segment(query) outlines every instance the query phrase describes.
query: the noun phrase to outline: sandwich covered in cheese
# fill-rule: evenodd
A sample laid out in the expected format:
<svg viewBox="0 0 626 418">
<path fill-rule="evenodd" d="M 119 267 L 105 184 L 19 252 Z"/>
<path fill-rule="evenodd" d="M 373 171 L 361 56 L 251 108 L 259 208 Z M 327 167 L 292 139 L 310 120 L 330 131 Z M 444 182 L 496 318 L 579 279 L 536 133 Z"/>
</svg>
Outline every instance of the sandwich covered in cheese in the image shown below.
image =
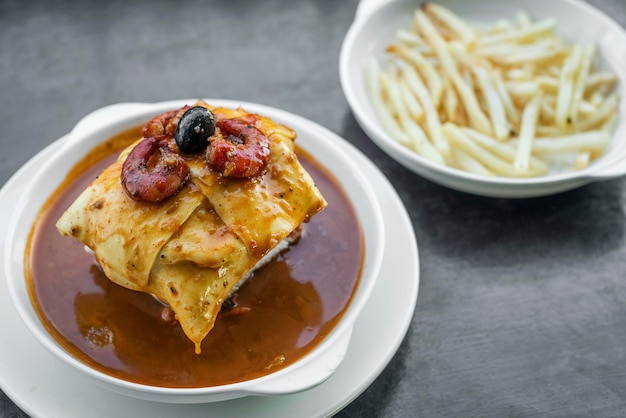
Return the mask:
<svg viewBox="0 0 626 418">
<path fill-rule="evenodd" d="M 183 330 L 199 352 L 201 342 L 211 329 L 223 304 L 231 293 L 257 266 L 283 248 L 301 225 L 326 206 L 326 202 L 309 175 L 300 164 L 295 153 L 295 133 L 289 128 L 261 115 L 251 114 L 242 109 L 215 108 L 200 100 L 193 106 L 171 111 L 155 117 L 144 126 L 141 138 L 131 145 L 83 191 L 56 223 L 61 234 L 71 236 L 90 248 L 108 279 L 126 288 L 152 294 L 170 307 Z"/>
</svg>

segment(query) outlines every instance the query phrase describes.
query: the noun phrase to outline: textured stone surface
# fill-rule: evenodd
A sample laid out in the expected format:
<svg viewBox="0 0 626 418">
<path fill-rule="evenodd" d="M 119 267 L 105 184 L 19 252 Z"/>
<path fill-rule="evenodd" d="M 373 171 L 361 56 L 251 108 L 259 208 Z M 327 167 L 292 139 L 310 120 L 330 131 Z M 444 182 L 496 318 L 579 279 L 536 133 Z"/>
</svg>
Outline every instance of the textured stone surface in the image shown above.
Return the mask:
<svg viewBox="0 0 626 418">
<path fill-rule="evenodd" d="M 261 103 L 291 111 L 328 127 L 365 152 L 393 182 L 409 211 L 417 235 L 421 259 L 421 283 L 419 299 L 411 327 L 398 352 L 379 378 L 337 416 L 426 417 L 510 416 L 599 417 L 626 416 L 626 266 L 625 211 L 626 180 L 607 181 L 550 197 L 528 200 L 500 200 L 472 196 L 442 188 L 407 171 L 381 152 L 360 130 L 342 94 L 337 71 L 340 45 L 354 14 L 356 2 L 271 0 L 262 2 L 194 1 L 31 1 L 3 0 L 0 4 L 0 184 L 4 184 L 17 169 L 42 148 L 69 131 L 83 115 L 102 106 L 125 101 L 154 101 L 191 97 L 228 98 Z M 626 26 L 626 1 L 596 0 L 591 2 Z M 0 392 L 0 417 L 24 417 L 23 413 Z"/>
</svg>

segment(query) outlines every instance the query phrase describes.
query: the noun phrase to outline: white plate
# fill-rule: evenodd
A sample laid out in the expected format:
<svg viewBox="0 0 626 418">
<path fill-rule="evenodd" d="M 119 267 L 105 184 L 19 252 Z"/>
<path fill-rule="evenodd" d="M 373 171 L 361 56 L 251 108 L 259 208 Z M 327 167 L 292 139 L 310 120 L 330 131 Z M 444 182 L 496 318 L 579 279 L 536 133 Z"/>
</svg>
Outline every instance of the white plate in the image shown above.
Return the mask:
<svg viewBox="0 0 626 418">
<path fill-rule="evenodd" d="M 527 0 L 523 2 L 499 0 L 438 0 L 437 3 L 449 8 L 460 16 L 474 22 L 494 22 L 502 18 L 513 19 L 521 7 L 526 10 L 535 18 L 558 18 L 557 31 L 572 41 L 585 42 L 591 41 L 596 44 L 603 63 L 617 74 L 619 79 L 618 91 L 622 99 L 619 106 L 620 119 L 612 143 L 606 153 L 584 170 L 557 173 L 530 179 L 522 179 L 480 176 L 433 163 L 396 142 L 382 129 L 370 104 L 364 80 L 364 71 L 369 58 L 382 56 L 385 48 L 395 37 L 396 29 L 407 28 L 415 10 L 421 2 L 414 0 L 361 0 L 353 23 L 347 33 L 341 49 L 339 68 L 342 87 L 347 100 L 360 126 L 380 148 L 407 168 L 424 177 L 439 184 L 458 190 L 474 194 L 497 197 L 531 197 L 551 194 L 571 189 L 595 181 L 623 176 L 626 172 L 626 85 L 624 69 L 626 65 L 626 32 L 616 23 L 594 7 L 580 0 Z"/>
<path fill-rule="evenodd" d="M 351 343 L 343 363 L 325 383 L 311 390 L 292 395 L 243 398 L 229 401 L 206 404 L 167 404 L 141 400 L 117 394 L 91 382 L 54 357 L 38 343 L 22 323 L 9 298 L 5 278 L 0 281 L 0 317 L 3 323 L 3 331 L 0 335 L 0 387 L 18 405 L 31 416 L 104 417 L 128 417 L 143 416 L 160 417 L 183 416 L 187 417 L 226 416 L 288 417 L 297 416 L 326 416 L 337 412 L 364 391 L 382 371 L 394 355 L 411 322 L 417 298 L 419 283 L 419 260 L 417 246 L 411 222 L 402 203 L 394 189 L 378 169 L 365 157 L 347 142 L 326 129 L 307 121 L 311 128 L 336 141 L 363 170 L 379 197 L 385 225 L 385 237 L 390 244 L 385 251 L 381 273 L 385 280 L 379 280 L 354 328 Z M 9 180 L 0 192 L 0 236 L 6 236 L 7 221 L 21 193 L 21 188 L 28 180 L 32 172 L 68 138 L 63 137 L 36 155 Z M 0 258 L 0 271 L 4 271 L 4 261 Z M 0 244 L 0 253 L 4 250 L 5 242 Z"/>
</svg>

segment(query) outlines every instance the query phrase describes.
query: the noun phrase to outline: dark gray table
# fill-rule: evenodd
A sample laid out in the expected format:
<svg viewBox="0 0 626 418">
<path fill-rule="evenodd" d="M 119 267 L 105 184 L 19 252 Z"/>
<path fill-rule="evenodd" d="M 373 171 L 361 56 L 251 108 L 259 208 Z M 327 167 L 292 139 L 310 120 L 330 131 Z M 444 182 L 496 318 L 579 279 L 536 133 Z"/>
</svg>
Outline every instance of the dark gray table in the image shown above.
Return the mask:
<svg viewBox="0 0 626 418">
<path fill-rule="evenodd" d="M 117 102 L 162 100 L 193 97 L 214 97 L 262 103 L 299 114 L 331 129 L 366 153 L 394 184 L 409 211 L 417 235 L 421 258 L 421 283 L 419 299 L 411 327 L 398 352 L 379 378 L 338 416 L 430 417 L 507 416 L 626 416 L 626 179 L 597 183 L 551 197 L 526 200 L 505 200 L 476 197 L 442 188 L 407 171 L 381 152 L 359 129 L 342 94 L 338 76 L 338 56 L 342 39 L 353 17 L 357 0 L 345 1 L 156 1 L 33 1 L 3 0 L 0 5 L 0 185 L 36 152 L 69 131 L 80 118 L 91 110 Z M 594 0 L 594 4 L 626 26 L 626 1 Z M 23 417 L 23 413 L 0 391 L 0 417 Z"/>
</svg>

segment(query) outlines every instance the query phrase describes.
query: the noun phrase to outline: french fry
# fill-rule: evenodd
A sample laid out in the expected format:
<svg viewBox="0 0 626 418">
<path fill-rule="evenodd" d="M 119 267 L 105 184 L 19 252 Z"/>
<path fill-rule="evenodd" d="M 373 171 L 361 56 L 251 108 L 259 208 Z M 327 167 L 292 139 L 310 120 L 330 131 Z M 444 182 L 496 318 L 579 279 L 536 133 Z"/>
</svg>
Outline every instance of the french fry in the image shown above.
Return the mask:
<svg viewBox="0 0 626 418">
<path fill-rule="evenodd" d="M 536 155 L 587 151 L 597 155 L 603 151 L 610 142 L 611 138 L 610 133 L 602 129 L 582 133 L 548 138 L 535 138 L 533 145 L 533 153 Z"/>
<path fill-rule="evenodd" d="M 582 56 L 580 45 L 575 45 L 567 59 L 564 61 L 561 73 L 559 87 L 556 111 L 555 120 L 557 125 L 562 128 L 566 128 L 572 121 L 570 110 L 571 110 L 574 93 L 574 78 L 579 67 Z"/>
<path fill-rule="evenodd" d="M 556 112 L 552 104 L 547 100 L 542 100 L 540 104 L 540 112 L 539 116 L 540 120 L 548 124 L 553 124 L 555 119 Z"/>
<path fill-rule="evenodd" d="M 450 51 L 456 60 L 463 69 L 463 78 L 469 88 L 476 93 L 481 92 L 483 95 L 477 96 L 482 108 L 486 109 L 486 113 L 490 116 L 491 129 L 496 131 L 495 135 L 500 139 L 504 139 L 508 137 L 509 131 L 503 106 L 498 94 L 493 87 L 485 68 L 488 64 L 483 60 L 479 60 L 475 56 L 473 61 L 469 56 L 466 47 L 461 43 L 457 41 L 451 41 L 448 45 Z M 475 77 L 476 83 L 474 81 Z"/>
<path fill-rule="evenodd" d="M 533 23 L 527 27 L 512 30 L 502 33 L 483 37 L 479 39 L 478 44 L 481 45 L 489 45 L 497 43 L 514 41 L 517 42 L 524 42 L 529 40 L 538 38 L 546 34 L 552 33 L 557 24 L 556 19 L 548 19 Z"/>
<path fill-rule="evenodd" d="M 540 92 L 528 102 L 523 111 L 517 150 L 516 157 L 513 164 L 516 170 L 523 172 L 528 172 L 529 168 L 529 161 L 533 146 L 533 142 L 535 135 L 535 129 L 539 111 L 542 95 Z"/>
<path fill-rule="evenodd" d="M 591 153 L 589 152 L 582 152 L 578 154 L 577 154 L 574 160 L 573 164 L 576 169 L 580 170 L 585 168 L 588 167 L 590 160 Z"/>
<path fill-rule="evenodd" d="M 385 105 L 382 95 L 382 89 L 380 81 L 380 72 L 377 61 L 373 58 L 368 61 L 366 72 L 366 82 L 371 104 L 383 127 L 391 137 L 401 144 L 411 149 L 412 142 L 406 133 L 405 134 L 394 118 L 388 106 Z"/>
<path fill-rule="evenodd" d="M 390 105 L 398 122 L 397 124 L 403 136 L 405 146 L 412 149 L 419 154 L 432 161 L 439 164 L 445 164 L 445 160 L 441 155 L 430 143 L 422 128 L 410 118 L 406 107 L 398 87 L 397 68 L 393 65 L 389 65 L 386 72 L 378 74 L 382 91 L 387 93 Z"/>
<path fill-rule="evenodd" d="M 516 158 L 517 152 L 516 147 L 509 143 L 501 142 L 493 138 L 483 134 L 470 128 L 460 128 L 464 133 L 476 143 L 496 155 L 512 164 Z M 548 171 L 548 165 L 542 160 L 531 155 L 529 161 L 529 165 L 530 169 L 534 175 L 545 175 Z"/>
<path fill-rule="evenodd" d="M 431 160 L 476 174 L 515 177 L 539 176 L 566 169 L 584 169 L 606 150 L 619 120 L 618 108 L 620 99 L 615 89 L 618 79 L 614 72 L 596 68 L 596 47 L 569 42 L 555 32 L 556 19 L 532 20 L 527 11 L 521 11 L 511 20 L 501 19 L 493 24 L 471 25 L 451 10 L 430 2 L 415 10 L 409 28 L 396 30 L 396 40 L 386 48 L 389 59 L 386 70 L 382 72 L 368 63 L 366 80 L 373 107 L 384 129 L 398 142 Z"/>
<path fill-rule="evenodd" d="M 579 122 L 576 127 L 577 131 L 586 131 L 594 128 L 608 119 L 614 116 L 617 112 L 617 107 L 619 103 L 619 97 L 617 93 L 613 93 L 600 104 L 596 112 L 590 117 L 580 121 Z"/>
<path fill-rule="evenodd" d="M 426 87 L 417 73 L 410 65 L 403 68 L 402 74 L 408 85 L 416 95 L 420 102 L 424 110 L 425 114 L 426 126 L 435 146 L 444 156 L 448 156 L 450 153 L 448 141 L 441 132 L 441 125 L 436 108 L 430 96 Z"/>
<path fill-rule="evenodd" d="M 562 135 L 566 133 L 560 128 L 553 124 L 551 125 L 537 125 L 535 131 L 537 137 L 557 137 Z"/>
<path fill-rule="evenodd" d="M 396 33 L 396 38 L 398 42 L 408 47 L 412 48 L 416 50 L 422 54 L 431 54 L 433 53 L 432 49 L 419 35 L 414 32 L 409 31 L 404 29 L 399 29 Z"/>
<path fill-rule="evenodd" d="M 514 105 L 508 91 L 505 86 L 500 71 L 493 71 L 493 76 L 494 84 L 506 113 L 506 116 L 513 126 L 515 126 L 519 123 L 520 117 L 520 113 Z"/>
<path fill-rule="evenodd" d="M 614 111 L 606 120 L 602 126 L 601 129 L 602 129 L 609 133 L 613 133 L 616 129 L 617 124 L 619 119 L 618 116 L 617 111 Z"/>
<path fill-rule="evenodd" d="M 447 122 L 443 127 L 444 134 L 457 146 L 477 160 L 489 170 L 497 175 L 511 177 L 519 174 L 515 172 L 511 163 L 497 156 L 476 144 L 470 139 L 455 125 Z"/>
<path fill-rule="evenodd" d="M 523 82 L 505 82 L 505 86 L 509 94 L 521 100 L 527 100 L 537 94 L 540 90 L 539 84 L 534 81 L 527 81 Z"/>
<path fill-rule="evenodd" d="M 562 53 L 565 49 L 553 39 L 544 39 L 530 44 L 518 44 L 513 42 L 489 45 L 480 47 L 476 49 L 477 54 L 494 59 L 503 64 L 514 64 L 521 63 L 525 61 L 540 61 L 549 58 L 553 58 L 555 54 Z"/>
<path fill-rule="evenodd" d="M 438 164 L 445 164 L 445 159 L 430 142 L 421 127 L 411 119 L 407 119 L 405 114 L 403 115 L 400 122 L 411 139 L 413 148 L 417 153 Z"/>
<path fill-rule="evenodd" d="M 505 110 L 503 105 L 494 86 L 492 84 L 489 75 L 485 69 L 480 67 L 473 67 L 480 88 L 487 104 L 488 111 L 490 116 L 495 137 L 500 140 L 504 140 L 508 138 L 510 131 L 506 119 Z"/>
<path fill-rule="evenodd" d="M 444 90 L 443 103 L 445 114 L 445 118 L 449 121 L 456 122 L 460 122 L 459 111 L 459 104 L 458 97 L 448 78 L 444 75 L 445 76 L 441 77 L 444 85 Z"/>
<path fill-rule="evenodd" d="M 416 51 L 412 51 L 403 45 L 393 44 L 387 47 L 387 52 L 397 55 L 416 67 L 419 72 L 425 79 L 433 101 L 436 107 L 438 107 L 440 102 L 443 90 L 443 83 L 436 70 L 433 66 L 423 55 Z"/>
<path fill-rule="evenodd" d="M 476 129 L 487 134 L 491 133 L 489 121 L 481 109 L 474 93 L 462 79 L 458 71 L 454 61 L 448 50 L 445 42 L 436 30 L 425 13 L 418 9 L 415 13 L 415 19 L 419 28 L 423 32 L 424 36 L 433 46 L 440 61 L 442 66 L 448 74 L 452 82 L 460 96 L 471 123 Z"/>
<path fill-rule="evenodd" d="M 539 84 L 539 88 L 545 93 L 552 94 L 557 94 L 559 90 L 560 82 L 558 78 L 547 75 L 540 75 L 535 77 L 535 81 Z"/>
<path fill-rule="evenodd" d="M 454 147 L 452 150 L 453 158 L 456 166 L 460 169 L 467 172 L 488 176 L 493 176 L 494 174 L 486 168 L 486 167 L 473 157 L 458 147 Z"/>
<path fill-rule="evenodd" d="M 586 100 L 581 100 L 577 110 L 578 114 L 577 116 L 581 117 L 586 118 L 590 117 L 597 111 L 598 107 L 590 102 Z"/>
<path fill-rule="evenodd" d="M 586 94 L 591 90 L 599 88 L 601 86 L 609 86 L 611 89 L 617 81 L 617 75 L 614 73 L 606 71 L 601 71 L 596 73 L 588 75 L 587 81 L 585 85 L 585 92 Z"/>
<path fill-rule="evenodd" d="M 402 79 L 398 81 L 400 83 L 399 87 L 400 87 L 399 91 L 402 97 L 404 103 L 410 116 L 418 122 L 422 121 L 424 117 L 424 112 L 423 108 L 418 101 L 405 80 Z"/>
<path fill-rule="evenodd" d="M 424 10 L 430 17 L 435 19 L 447 27 L 449 31 L 455 33 L 457 38 L 462 41 L 466 45 L 473 45 L 476 40 L 476 34 L 475 30 L 456 15 L 448 9 L 433 3 L 426 3 L 422 6 Z"/>
<path fill-rule="evenodd" d="M 509 82 L 513 83 L 518 82 L 527 82 L 531 80 L 531 75 L 524 69 L 519 67 L 509 68 L 506 74 L 506 78 Z"/>
<path fill-rule="evenodd" d="M 587 45 L 582 51 L 582 56 L 579 69 L 576 78 L 574 82 L 572 102 L 569 111 L 571 120 L 573 124 L 576 124 L 578 120 L 578 113 L 580 105 L 582 101 L 588 76 L 595 51 L 594 45 Z"/>
<path fill-rule="evenodd" d="M 495 56 L 494 58 L 500 63 L 505 66 L 518 65 L 525 65 L 531 63 L 537 63 L 539 62 L 553 59 L 555 55 L 563 54 L 565 50 L 556 46 L 545 47 L 533 46 L 535 47 L 521 48 L 504 56 Z"/>
</svg>

